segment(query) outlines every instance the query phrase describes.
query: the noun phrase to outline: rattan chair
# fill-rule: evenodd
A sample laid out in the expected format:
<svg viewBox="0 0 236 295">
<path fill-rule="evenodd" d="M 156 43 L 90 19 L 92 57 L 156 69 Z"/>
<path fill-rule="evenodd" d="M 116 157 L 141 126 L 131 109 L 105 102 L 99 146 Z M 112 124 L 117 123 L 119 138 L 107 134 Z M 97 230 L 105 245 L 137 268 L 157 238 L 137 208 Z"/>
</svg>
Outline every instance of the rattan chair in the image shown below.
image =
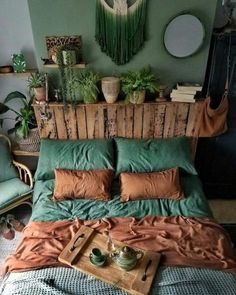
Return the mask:
<svg viewBox="0 0 236 295">
<path fill-rule="evenodd" d="M 8 137 L 4 135 L 0 134 L 0 215 L 22 204 L 27 204 L 32 206 L 31 201 L 32 194 L 33 188 L 33 180 L 32 175 L 29 169 L 24 165 L 12 159 L 11 154 L 11 143 Z"/>
</svg>

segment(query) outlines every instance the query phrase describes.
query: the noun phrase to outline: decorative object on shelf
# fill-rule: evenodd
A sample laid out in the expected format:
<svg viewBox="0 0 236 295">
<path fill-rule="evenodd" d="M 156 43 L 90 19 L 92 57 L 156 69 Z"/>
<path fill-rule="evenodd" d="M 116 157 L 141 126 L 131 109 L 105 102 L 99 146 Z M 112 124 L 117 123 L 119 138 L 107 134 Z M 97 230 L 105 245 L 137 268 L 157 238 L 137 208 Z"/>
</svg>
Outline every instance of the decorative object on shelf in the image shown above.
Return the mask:
<svg viewBox="0 0 236 295">
<path fill-rule="evenodd" d="M 120 90 L 120 79 L 117 77 L 105 77 L 101 79 L 101 86 L 104 97 L 107 103 L 113 103 L 117 100 Z"/>
<path fill-rule="evenodd" d="M 62 50 L 63 62 L 64 65 L 68 66 L 72 66 L 76 64 L 76 51 L 74 50 L 67 49 L 69 50 L 64 49 L 66 50 Z"/>
<path fill-rule="evenodd" d="M 37 73 L 32 73 L 27 80 L 29 89 L 33 91 L 33 95 L 35 98 L 37 102 L 41 102 L 46 101 L 47 95 L 46 87 L 47 81 L 47 74 L 45 73 L 35 72 Z"/>
<path fill-rule="evenodd" d="M 107 2 L 107 0 L 96 0 L 96 31 L 95 36 L 96 40 L 100 46 L 102 51 L 106 53 L 115 63 L 119 65 L 127 63 L 131 58 L 134 55 L 138 52 L 144 43 L 145 39 L 145 29 L 147 0 L 136 0 L 130 7 L 127 3 L 127 0 L 114 0 L 112 8 Z"/>
<path fill-rule="evenodd" d="M 126 101 L 130 102 L 134 104 L 140 104 L 144 102 L 145 100 L 146 91 L 153 93 L 159 89 L 157 82 L 158 79 L 155 76 L 151 71 L 151 67 L 147 67 L 140 70 L 134 71 L 128 71 L 128 72 L 121 75 L 122 87 L 122 89 L 126 95 Z"/>
<path fill-rule="evenodd" d="M 0 66 L 0 73 L 4 73 L 2 74 L 6 73 L 10 73 L 13 72 L 13 67 L 9 65 L 4 65 L 6 66 Z"/>
<path fill-rule="evenodd" d="M 97 85 L 97 83 L 99 80 L 100 79 L 98 74 L 90 70 L 86 71 L 80 71 L 77 77 L 76 82 L 78 82 L 78 88 L 80 92 L 83 97 L 84 103 L 89 104 L 98 102 L 97 101 L 97 95 L 99 91 Z"/>
<path fill-rule="evenodd" d="M 62 48 L 67 49 L 75 50 L 76 54 L 76 63 L 80 63 L 82 60 L 82 40 L 81 36 L 76 35 L 74 36 L 47 36 L 46 39 L 46 43 L 48 54 L 49 62 L 52 63 L 57 63 L 57 50 Z"/>
<path fill-rule="evenodd" d="M 26 71 L 26 63 L 24 55 L 20 53 L 21 54 L 13 54 L 12 57 L 13 68 L 15 73 L 21 73 Z"/>
<path fill-rule="evenodd" d="M 167 88 L 166 85 L 160 85 L 159 88 L 159 95 L 156 99 L 157 102 L 161 102 L 166 101 L 166 99 L 164 95 L 165 89 Z"/>
<path fill-rule="evenodd" d="M 192 55 L 198 51 L 202 45 L 204 40 L 205 35 L 205 31 L 202 22 L 196 16 L 189 14 L 182 14 L 176 16 L 170 21 L 165 30 L 164 37 L 164 44 L 166 49 L 168 53 L 175 57 L 184 58 Z M 181 43 L 180 41 L 179 36 L 181 36 Z"/>
<path fill-rule="evenodd" d="M 8 134 L 15 133 L 17 142 L 20 144 L 21 139 L 27 140 L 27 142 L 32 146 L 27 147 L 27 151 L 39 151 L 39 135 L 34 135 L 38 132 L 37 127 L 34 111 L 32 105 L 32 98 L 28 99 L 23 93 L 16 91 L 8 94 L 4 101 L 4 103 L 0 103 L 0 116 L 10 111 L 17 115 L 15 118 L 10 117 L 6 117 L 0 118 L 0 125 L 2 125 L 5 120 L 14 120 L 15 122 L 14 127 L 8 130 Z M 6 104 L 10 102 L 15 100 L 20 101 L 23 106 L 21 107 L 19 111 L 12 108 Z M 31 132 L 32 129 L 36 129 L 35 131 Z M 29 135 L 31 137 L 28 139 Z M 24 143 L 25 146 L 25 140 Z"/>
</svg>

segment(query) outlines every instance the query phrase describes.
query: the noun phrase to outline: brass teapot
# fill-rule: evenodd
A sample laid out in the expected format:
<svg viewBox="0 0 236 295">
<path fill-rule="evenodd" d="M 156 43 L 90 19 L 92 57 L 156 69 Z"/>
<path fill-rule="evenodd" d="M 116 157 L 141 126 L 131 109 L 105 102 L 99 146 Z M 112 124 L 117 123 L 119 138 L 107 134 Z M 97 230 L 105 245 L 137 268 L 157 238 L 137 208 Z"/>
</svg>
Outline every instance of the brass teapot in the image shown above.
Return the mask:
<svg viewBox="0 0 236 295">
<path fill-rule="evenodd" d="M 127 271 L 131 270 L 132 269 L 136 266 L 138 260 L 142 258 L 143 256 L 143 252 L 141 251 L 136 251 L 130 247 L 126 246 L 122 247 L 123 248 L 118 249 L 111 254 L 111 256 L 112 258 L 119 267 Z"/>
</svg>

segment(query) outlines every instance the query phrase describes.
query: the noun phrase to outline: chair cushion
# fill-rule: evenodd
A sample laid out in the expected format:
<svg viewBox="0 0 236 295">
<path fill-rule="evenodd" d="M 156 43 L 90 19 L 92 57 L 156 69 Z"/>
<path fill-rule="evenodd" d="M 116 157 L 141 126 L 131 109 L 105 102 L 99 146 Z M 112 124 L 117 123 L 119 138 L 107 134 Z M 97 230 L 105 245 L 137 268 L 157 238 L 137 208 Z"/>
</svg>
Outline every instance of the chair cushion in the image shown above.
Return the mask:
<svg viewBox="0 0 236 295">
<path fill-rule="evenodd" d="M 12 160 L 11 155 L 7 141 L 2 137 L 0 137 L 0 182 L 14 178 L 18 177 L 17 176 L 17 173 L 12 163 Z"/>
<path fill-rule="evenodd" d="M 102 140 L 97 139 L 87 140 L 65 140 L 41 139 L 40 153 L 39 160 L 37 170 L 35 174 L 35 180 L 46 180 L 55 178 L 54 169 L 84 170 L 110 169 L 114 169 L 114 155 L 113 144 L 112 140 Z"/>
<path fill-rule="evenodd" d="M 19 200 L 22 197 L 30 193 L 32 190 L 31 188 L 18 178 L 14 178 L 3 182 L 0 182 L 0 209 L 2 209 L 7 206 L 14 202 Z"/>
<path fill-rule="evenodd" d="M 177 138 L 157 139 L 150 139 L 144 140 L 119 138 L 115 138 L 117 149 L 117 158 L 116 177 L 122 172 L 156 172 L 161 171 L 175 167 L 179 167 L 183 171 L 189 174 L 196 175 L 198 174 L 193 164 L 191 153 L 190 142 L 189 138 L 185 137 L 175 137 Z"/>
</svg>

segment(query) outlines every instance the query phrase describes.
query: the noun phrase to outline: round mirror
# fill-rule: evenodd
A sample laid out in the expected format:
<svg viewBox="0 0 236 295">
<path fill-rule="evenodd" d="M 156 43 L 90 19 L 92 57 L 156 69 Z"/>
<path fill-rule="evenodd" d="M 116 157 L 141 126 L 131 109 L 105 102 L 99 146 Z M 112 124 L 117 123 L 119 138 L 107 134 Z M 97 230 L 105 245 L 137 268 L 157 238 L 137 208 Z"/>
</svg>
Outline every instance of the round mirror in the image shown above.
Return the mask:
<svg viewBox="0 0 236 295">
<path fill-rule="evenodd" d="M 172 55 L 180 58 L 187 57 L 197 52 L 201 46 L 203 42 L 205 34 L 204 28 L 200 20 L 196 17 L 192 15 L 188 14 L 179 15 L 170 21 L 166 28 L 164 35 L 164 44 L 168 52 Z"/>
</svg>

